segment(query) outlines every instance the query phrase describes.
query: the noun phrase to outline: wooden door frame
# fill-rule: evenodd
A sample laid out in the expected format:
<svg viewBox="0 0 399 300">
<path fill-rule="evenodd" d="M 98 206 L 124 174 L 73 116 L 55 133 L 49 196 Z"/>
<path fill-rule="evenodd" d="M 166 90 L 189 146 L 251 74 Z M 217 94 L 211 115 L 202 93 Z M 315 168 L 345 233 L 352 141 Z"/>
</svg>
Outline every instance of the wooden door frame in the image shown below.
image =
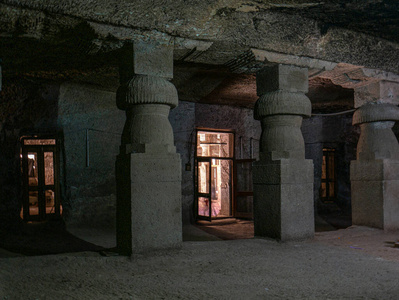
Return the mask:
<svg viewBox="0 0 399 300">
<path fill-rule="evenodd" d="M 61 218 L 60 175 L 60 147 L 61 139 L 57 136 L 53 135 L 39 136 L 34 136 L 25 136 L 21 137 L 21 151 L 22 157 L 21 161 L 22 165 L 22 202 L 23 220 L 27 222 L 32 221 L 42 221 L 55 218 Z M 33 216 L 29 214 L 29 193 L 30 189 L 29 186 L 28 163 L 28 152 L 36 152 L 38 160 L 38 184 L 37 188 L 39 205 L 39 214 Z M 47 152 L 53 152 L 54 176 L 54 185 L 46 185 L 44 181 L 44 153 Z M 55 209 L 54 213 L 48 214 L 46 213 L 45 198 L 45 190 L 54 189 L 54 205 Z M 51 140 L 55 140 L 55 145 L 25 145 L 25 140 Z"/>
<path fill-rule="evenodd" d="M 337 172 L 336 164 L 337 166 L 336 159 L 336 149 L 334 148 L 323 148 L 323 157 L 325 156 L 326 157 L 325 162 L 326 160 L 326 177 L 325 179 L 321 178 L 321 184 L 325 182 L 326 190 L 326 197 L 322 197 L 321 189 L 321 185 L 320 188 L 319 194 L 320 196 L 320 200 L 324 203 L 334 203 L 337 197 L 337 185 L 336 170 Z M 330 188 L 329 183 L 331 182 L 335 183 L 334 184 L 334 197 L 330 197 Z M 329 176 L 329 171 L 331 167 L 333 168 L 333 172 L 334 176 L 333 181 Z M 334 159 L 333 160 L 333 166 L 330 166 L 329 157 L 331 155 L 332 155 Z M 323 162 L 322 164 L 322 169 L 323 167 Z"/>
<path fill-rule="evenodd" d="M 204 220 L 211 221 L 217 219 L 224 219 L 229 218 L 234 216 L 234 179 L 235 157 L 235 131 L 230 129 L 214 129 L 199 127 L 195 128 L 195 136 L 194 169 L 194 174 L 193 178 L 194 184 L 194 206 L 193 204 L 194 212 L 194 218 L 197 220 Z M 209 170 L 210 174 L 209 179 L 209 201 L 211 202 L 211 177 L 212 159 L 221 160 L 231 160 L 231 168 L 233 169 L 231 172 L 232 175 L 230 187 L 230 217 L 211 217 L 211 204 L 210 202 L 209 209 L 209 216 L 199 216 L 198 213 L 198 195 L 198 161 L 209 161 L 210 166 Z M 218 133 L 229 133 L 233 134 L 233 144 L 232 151 L 233 153 L 232 157 L 227 158 L 221 157 L 201 156 L 197 156 L 197 150 L 198 132 L 200 131 Z"/>
<path fill-rule="evenodd" d="M 256 159 L 255 159 L 249 158 L 251 159 L 238 159 L 234 160 L 234 176 L 233 174 L 234 182 L 234 199 L 233 204 L 234 202 L 233 212 L 233 216 L 239 218 L 253 219 L 253 213 L 241 213 L 237 212 L 237 197 L 240 196 L 253 196 L 253 190 L 251 191 L 238 191 L 237 184 L 237 177 L 238 179 L 237 172 L 238 168 L 237 167 L 237 163 L 244 162 L 251 162 L 251 163 L 256 161 Z"/>
</svg>

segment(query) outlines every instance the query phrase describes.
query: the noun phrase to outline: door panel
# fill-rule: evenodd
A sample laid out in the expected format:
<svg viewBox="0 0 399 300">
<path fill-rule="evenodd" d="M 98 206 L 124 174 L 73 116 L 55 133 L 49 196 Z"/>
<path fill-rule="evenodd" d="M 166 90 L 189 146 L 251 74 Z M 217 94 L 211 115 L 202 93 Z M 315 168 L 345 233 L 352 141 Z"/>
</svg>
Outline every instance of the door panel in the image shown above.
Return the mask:
<svg viewBox="0 0 399 300">
<path fill-rule="evenodd" d="M 322 202 L 327 203 L 334 203 L 336 196 L 336 189 L 335 166 L 335 149 L 324 148 L 323 152 L 322 171 L 321 178 L 320 197 Z"/>
<path fill-rule="evenodd" d="M 232 160 L 223 160 L 213 159 L 214 165 L 212 166 L 213 172 L 213 177 L 212 186 L 215 191 L 215 196 L 212 200 L 213 204 L 213 212 L 215 216 L 222 217 L 228 217 L 232 216 L 232 209 L 231 204 L 232 194 L 231 196 L 232 188 L 232 171 L 233 165 Z"/>
<path fill-rule="evenodd" d="M 22 151 L 23 192 L 24 196 L 23 202 L 22 215 L 23 219 L 27 221 L 41 221 L 46 219 L 51 216 L 60 216 L 61 209 L 58 196 L 59 186 L 57 180 L 58 177 L 56 168 L 57 162 L 57 154 L 55 142 L 52 138 L 49 143 L 47 139 L 35 140 L 30 139 L 23 142 Z"/>
<path fill-rule="evenodd" d="M 243 159 L 239 160 L 236 160 L 235 175 L 235 203 L 234 216 L 241 218 L 253 218 L 253 194 L 252 171 L 252 163 L 256 160 L 252 159 Z"/>
<path fill-rule="evenodd" d="M 44 152 L 44 171 L 45 185 L 54 185 L 54 152 Z"/>
<path fill-rule="evenodd" d="M 198 193 L 203 194 L 209 194 L 210 186 L 210 176 L 209 172 L 210 167 L 210 163 L 209 161 L 201 162 L 198 162 Z"/>
</svg>

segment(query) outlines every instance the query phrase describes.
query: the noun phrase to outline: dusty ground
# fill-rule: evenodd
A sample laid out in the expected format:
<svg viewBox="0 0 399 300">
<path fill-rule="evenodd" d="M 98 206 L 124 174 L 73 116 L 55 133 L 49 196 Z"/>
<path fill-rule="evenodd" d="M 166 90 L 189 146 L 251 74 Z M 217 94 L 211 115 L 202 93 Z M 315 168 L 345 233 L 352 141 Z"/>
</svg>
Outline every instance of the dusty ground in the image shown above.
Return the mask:
<svg viewBox="0 0 399 300">
<path fill-rule="evenodd" d="M 314 241 L 281 243 L 264 239 L 223 240 L 192 226 L 185 226 L 184 231 L 185 241 L 181 249 L 136 255 L 131 258 L 116 256 L 103 256 L 98 252 L 83 252 L 38 256 L 20 256 L 3 250 L 0 254 L 0 299 L 399 299 L 399 249 L 385 242 L 399 240 L 399 233 L 385 233 L 379 230 L 360 227 L 352 227 L 342 230 L 317 233 Z M 73 234 L 89 242 L 108 248 L 115 244 L 115 237 L 112 231 L 95 231 L 87 229 L 71 229 Z"/>
</svg>

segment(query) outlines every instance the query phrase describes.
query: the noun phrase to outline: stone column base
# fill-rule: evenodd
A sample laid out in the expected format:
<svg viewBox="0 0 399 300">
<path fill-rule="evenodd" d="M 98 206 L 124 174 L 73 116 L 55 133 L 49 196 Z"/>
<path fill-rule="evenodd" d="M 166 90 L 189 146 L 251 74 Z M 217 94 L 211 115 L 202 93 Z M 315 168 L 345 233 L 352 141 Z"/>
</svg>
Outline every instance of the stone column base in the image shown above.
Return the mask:
<svg viewBox="0 0 399 300">
<path fill-rule="evenodd" d="M 133 253 L 140 253 L 151 250 L 180 247 L 182 242 L 181 189 L 181 162 L 179 154 L 162 154 L 158 155 L 142 153 L 133 153 L 118 156 L 116 164 L 117 184 L 117 245 L 119 253 L 129 255 Z"/>
<path fill-rule="evenodd" d="M 253 164 L 254 204 L 254 222 L 255 236 L 267 237 L 283 241 L 308 239 L 314 237 L 314 211 L 313 188 L 313 161 L 301 159 L 285 159 L 273 161 L 258 161 Z"/>
<path fill-rule="evenodd" d="M 380 160 L 360 161 L 352 161 L 350 173 L 351 175 L 351 191 L 352 213 L 352 224 L 380 228 L 386 230 L 399 230 L 399 160 L 381 159 Z"/>
</svg>

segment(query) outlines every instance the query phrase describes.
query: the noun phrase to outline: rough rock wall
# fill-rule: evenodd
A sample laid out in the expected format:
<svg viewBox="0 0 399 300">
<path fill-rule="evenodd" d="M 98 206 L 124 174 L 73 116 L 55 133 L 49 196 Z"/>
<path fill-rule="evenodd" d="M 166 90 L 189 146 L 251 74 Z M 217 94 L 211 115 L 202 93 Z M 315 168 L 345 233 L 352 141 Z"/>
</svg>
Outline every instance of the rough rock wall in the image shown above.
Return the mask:
<svg viewBox="0 0 399 300">
<path fill-rule="evenodd" d="M 171 111 L 169 117 L 174 133 L 174 138 L 176 150 L 181 156 L 182 166 L 182 219 L 183 223 L 188 223 L 193 222 L 193 203 L 194 199 L 193 180 L 193 171 L 195 143 L 195 103 L 190 102 L 180 101 L 178 107 Z M 192 169 L 186 171 L 185 167 L 186 163 L 190 163 Z"/>
<path fill-rule="evenodd" d="M 271 50 L 276 52 L 294 54 L 332 61 L 356 64 L 396 72 L 399 49 L 397 44 L 349 29 L 354 29 L 380 35 L 378 31 L 384 30 L 386 38 L 394 39 L 396 26 L 395 17 L 392 13 L 397 7 L 392 0 L 383 2 L 376 13 L 378 6 L 364 5 L 352 10 L 343 3 L 328 4 L 329 0 L 314 3 L 306 10 L 302 0 L 299 4 L 276 6 L 276 1 L 193 1 L 181 0 L 168 3 L 162 0 L 148 1 L 128 1 L 104 0 L 90 1 L 72 0 L 65 2 L 54 0 L 39 1 L 23 0 L 3 0 L 0 4 L 0 29 L 4 32 L 50 39 L 54 37 L 54 33 L 73 27 L 79 22 L 84 21 L 89 23 L 99 37 L 87 51 L 94 52 L 102 48 L 113 48 L 111 40 L 118 40 L 113 44 L 118 44 L 120 40 L 142 37 L 175 37 L 195 39 L 214 43 L 211 49 L 198 62 L 210 63 L 218 58 L 211 52 L 220 49 L 219 54 L 231 51 L 240 46 Z M 391 26 L 378 26 L 385 17 L 375 18 L 387 12 L 385 21 Z M 370 20 L 370 11 L 374 11 L 373 21 Z"/>
<path fill-rule="evenodd" d="M 64 135 L 64 151 L 66 184 L 63 196 L 64 217 L 68 225 L 103 226 L 114 226 L 116 190 L 115 181 L 115 161 L 120 143 L 120 137 L 125 120 L 124 112 L 117 109 L 115 102 L 115 93 L 88 86 L 68 83 L 61 86 L 20 81 L 3 83 L 3 90 L 0 94 L 0 133 L 0 226 L 6 226 L 19 221 L 21 184 L 19 153 L 20 149 L 19 139 L 22 134 L 33 133 L 62 131 Z M 261 132 L 260 122 L 253 119 L 253 110 L 221 105 L 211 105 L 180 101 L 179 106 L 171 112 L 169 118 L 173 127 L 176 147 L 182 158 L 182 216 L 185 223 L 192 221 L 193 215 L 194 187 L 193 183 L 195 140 L 195 126 L 219 129 L 232 129 L 236 131 L 235 149 L 237 158 L 241 156 L 240 152 L 239 137 L 243 137 L 243 158 L 248 158 L 250 154 L 249 137 L 254 138 L 254 153 L 256 158 L 258 151 L 258 142 Z M 319 195 L 322 153 L 323 147 L 333 147 L 337 149 L 338 157 L 338 204 L 344 208 L 350 207 L 349 162 L 355 158 L 358 135 L 358 128 L 351 125 L 351 114 L 333 117 L 314 117 L 304 120 L 302 129 L 306 144 L 306 157 L 314 160 L 315 170 L 315 202 L 320 205 Z M 89 165 L 86 160 L 86 129 L 89 129 Z M 185 164 L 191 162 L 191 171 L 185 171 Z"/>
<path fill-rule="evenodd" d="M 319 193 L 321 182 L 321 177 L 323 148 L 332 148 L 336 149 L 337 200 L 336 201 L 337 205 L 346 212 L 350 212 L 351 206 L 350 173 L 350 161 L 356 159 L 356 148 L 359 135 L 359 128 L 352 126 L 352 114 L 345 115 L 331 116 L 316 116 L 303 120 L 302 131 L 305 142 L 306 159 L 313 159 L 314 167 L 314 197 L 316 207 L 320 213 L 326 208 L 321 201 Z"/>
<path fill-rule="evenodd" d="M 64 132 L 66 189 L 66 198 L 64 202 L 64 218 L 68 225 L 92 226 L 115 226 L 116 198 L 115 163 L 116 157 L 119 151 L 120 139 L 125 120 L 125 115 L 123 111 L 117 109 L 115 102 L 115 93 L 91 87 L 68 83 L 61 85 L 58 110 L 58 123 Z M 89 143 L 87 150 L 87 131 Z"/>
</svg>

